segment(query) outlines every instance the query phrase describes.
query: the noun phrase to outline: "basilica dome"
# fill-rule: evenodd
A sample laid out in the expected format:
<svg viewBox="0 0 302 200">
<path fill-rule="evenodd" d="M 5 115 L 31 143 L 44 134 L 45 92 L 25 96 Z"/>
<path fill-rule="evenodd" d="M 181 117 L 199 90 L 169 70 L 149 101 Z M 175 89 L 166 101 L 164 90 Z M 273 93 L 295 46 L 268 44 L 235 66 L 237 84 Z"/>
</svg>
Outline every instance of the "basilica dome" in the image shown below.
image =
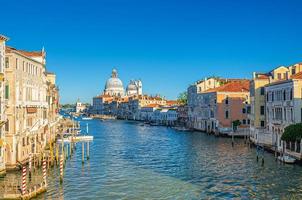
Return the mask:
<svg viewBox="0 0 302 200">
<path fill-rule="evenodd" d="M 127 91 L 137 91 L 137 87 L 133 81 L 132 81 L 128 84 L 127 88 Z"/>
<path fill-rule="evenodd" d="M 117 70 L 113 69 L 112 73 L 111 78 L 109 78 L 106 82 L 105 86 L 104 93 L 113 96 L 123 96 L 124 94 L 124 90 L 122 81 L 118 78 Z"/>
</svg>

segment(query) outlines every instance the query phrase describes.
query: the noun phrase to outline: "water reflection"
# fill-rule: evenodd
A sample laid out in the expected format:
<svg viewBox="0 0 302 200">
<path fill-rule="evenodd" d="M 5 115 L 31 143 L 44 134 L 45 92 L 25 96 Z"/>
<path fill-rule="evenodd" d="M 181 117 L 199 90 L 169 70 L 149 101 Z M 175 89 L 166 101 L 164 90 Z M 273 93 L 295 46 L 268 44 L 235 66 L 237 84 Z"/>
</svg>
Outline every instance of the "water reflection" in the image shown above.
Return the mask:
<svg viewBox="0 0 302 200">
<path fill-rule="evenodd" d="M 226 138 L 219 138 L 196 132 L 186 133 L 163 127 L 141 126 L 134 122 L 111 121 L 102 122 L 97 120 L 89 122 L 90 131 L 95 137 L 94 142 L 90 145 L 91 149 L 90 159 L 82 166 L 81 155 L 81 149 L 79 145 L 75 153 L 67 163 L 65 170 L 65 177 L 63 185 L 59 185 L 59 172 L 57 168 L 51 170 L 49 180 L 49 189 L 47 193 L 39 197 L 39 199 L 148 199 L 229 199 L 233 198 L 244 199 L 267 199 L 282 198 L 287 199 L 293 196 L 300 199 L 302 190 L 301 182 L 302 178 L 300 166 L 283 165 L 276 162 L 271 154 L 264 154 L 265 165 L 256 162 L 256 154 L 254 149 L 249 149 L 241 140 L 237 140 L 233 149 L 231 145 L 231 140 Z"/>
</svg>

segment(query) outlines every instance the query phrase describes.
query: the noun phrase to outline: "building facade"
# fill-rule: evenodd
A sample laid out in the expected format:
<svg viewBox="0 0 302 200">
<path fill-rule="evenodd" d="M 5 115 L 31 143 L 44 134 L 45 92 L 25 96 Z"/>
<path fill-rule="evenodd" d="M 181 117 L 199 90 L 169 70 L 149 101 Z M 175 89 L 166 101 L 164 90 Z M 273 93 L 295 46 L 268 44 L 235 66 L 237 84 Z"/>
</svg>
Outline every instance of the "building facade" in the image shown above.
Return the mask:
<svg viewBox="0 0 302 200">
<path fill-rule="evenodd" d="M 0 35 L 0 175 L 4 173 L 5 173 L 5 132 L 4 125 L 6 121 L 5 106 L 6 102 L 4 98 L 5 90 L 5 86 L 4 82 L 5 76 L 5 61 L 6 61 L 5 57 L 6 53 L 5 52 L 6 46 L 6 42 L 8 39 L 8 38 L 2 35 Z"/>
<path fill-rule="evenodd" d="M 249 80 L 237 80 L 227 82 L 219 87 L 213 88 L 205 91 L 199 94 L 200 98 L 200 114 L 198 119 L 200 130 L 208 132 L 218 133 L 225 134 L 229 134 L 234 131 L 233 122 L 239 120 L 240 124 L 237 131 L 238 134 L 246 134 L 249 127 L 250 122 L 248 118 L 249 106 L 250 101 L 249 96 Z"/>
<path fill-rule="evenodd" d="M 7 115 L 7 121 L 5 126 L 6 144 L 6 168 L 16 168 L 21 163 L 27 162 L 30 154 L 36 155 L 42 152 L 46 144 L 46 138 L 48 130 L 48 118 L 47 114 L 48 110 L 47 93 L 47 82 L 45 70 L 45 54 L 44 50 L 36 52 L 30 52 L 16 49 L 10 47 L 6 47 L 6 62 L 5 71 L 6 75 L 5 88 L 5 98 L 7 102 L 7 107 L 6 111 Z"/>
<path fill-rule="evenodd" d="M 250 85 L 251 103 L 251 113 L 249 114 L 249 118 L 251 122 L 250 127 L 250 138 L 254 143 L 264 145 L 270 147 L 275 146 L 275 138 L 273 138 L 272 130 L 268 129 L 267 118 L 268 113 L 266 108 L 267 104 L 266 90 L 266 86 L 279 82 L 291 79 L 292 76 L 301 72 L 302 68 L 302 64 L 298 63 L 287 67 L 283 66 L 278 67 L 267 73 L 253 73 L 253 78 Z"/>
<path fill-rule="evenodd" d="M 267 126 L 267 130 L 271 133 L 272 137 L 272 144 L 276 147 L 279 152 L 283 152 L 286 148 L 286 144 L 282 143 L 281 137 L 283 133 L 285 128 L 291 124 L 302 123 L 302 72 L 296 74 L 291 76 L 291 79 L 283 80 L 269 84 L 265 87 L 266 93 L 266 108 L 267 116 L 266 120 Z M 295 156 L 295 152 L 301 154 L 300 146 L 302 141 L 298 141 L 298 145 L 299 149 L 292 148 L 287 148 L 289 149 L 288 153 L 293 153 Z M 301 158 L 301 155 L 298 156 Z"/>
</svg>

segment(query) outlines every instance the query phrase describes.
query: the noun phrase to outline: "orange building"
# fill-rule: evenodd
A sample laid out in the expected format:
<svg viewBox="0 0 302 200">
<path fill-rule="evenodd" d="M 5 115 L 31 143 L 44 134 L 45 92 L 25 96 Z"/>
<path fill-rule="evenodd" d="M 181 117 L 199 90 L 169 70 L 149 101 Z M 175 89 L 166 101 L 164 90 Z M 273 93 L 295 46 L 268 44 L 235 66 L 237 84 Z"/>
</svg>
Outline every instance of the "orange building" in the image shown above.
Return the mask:
<svg viewBox="0 0 302 200">
<path fill-rule="evenodd" d="M 201 124 L 202 130 L 210 132 L 218 132 L 227 134 L 232 132 L 232 122 L 239 120 L 240 124 L 238 128 L 238 132 L 242 131 L 248 128 L 250 123 L 248 116 L 249 111 L 250 113 L 249 98 L 249 87 L 250 81 L 242 79 L 243 80 L 238 80 L 229 82 L 219 87 L 207 90 L 201 94 L 203 102 L 201 106 Z"/>
</svg>

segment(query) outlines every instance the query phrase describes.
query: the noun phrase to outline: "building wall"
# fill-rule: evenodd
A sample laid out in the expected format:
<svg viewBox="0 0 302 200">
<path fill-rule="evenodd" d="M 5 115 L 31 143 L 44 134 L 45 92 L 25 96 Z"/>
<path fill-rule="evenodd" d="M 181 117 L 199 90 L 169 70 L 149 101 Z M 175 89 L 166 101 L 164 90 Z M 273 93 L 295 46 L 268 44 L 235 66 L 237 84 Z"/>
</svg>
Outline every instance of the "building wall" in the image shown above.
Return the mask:
<svg viewBox="0 0 302 200">
<path fill-rule="evenodd" d="M 5 102 L 3 96 L 4 98 L 4 89 L 5 87 L 4 82 L 5 72 L 4 74 L 5 64 L 5 45 L 7 40 L 8 39 L 0 35 L 0 124 L 1 122 L 0 127 L 0 174 L 5 173 L 5 141 L 4 122 L 6 121 L 5 110 Z"/>
<path fill-rule="evenodd" d="M 15 168 L 18 162 L 24 163 L 28 158 L 30 153 L 40 153 L 46 144 L 46 132 L 45 127 L 48 123 L 47 119 L 48 105 L 46 98 L 47 92 L 45 69 L 44 64 L 38 62 L 28 57 L 22 55 L 13 51 L 6 54 L 8 64 L 5 69 L 6 77 L 7 116 L 6 133 L 6 140 L 8 144 L 8 148 L 6 150 L 6 165 L 10 168 Z"/>
<path fill-rule="evenodd" d="M 236 120 L 240 120 L 241 123 L 240 128 L 246 128 L 249 126 L 248 123 L 248 118 L 247 109 L 244 114 L 242 109 L 246 109 L 246 105 L 250 104 L 249 103 L 249 92 L 233 92 L 235 93 L 228 92 L 222 93 L 224 92 L 217 92 L 217 98 L 216 96 L 217 102 L 217 106 L 216 115 L 217 119 L 219 122 L 219 127 L 222 128 L 232 128 L 232 122 Z M 228 117 L 226 116 L 226 112 L 228 112 Z"/>
<path fill-rule="evenodd" d="M 302 80 L 289 80 L 274 84 L 271 84 L 266 87 L 266 94 L 267 98 L 266 105 L 267 118 L 266 116 L 267 124 L 267 129 L 272 135 L 272 143 L 278 145 L 278 149 L 282 151 L 282 144 L 280 139 L 285 129 L 288 125 L 302 122 L 301 118 L 302 116 Z"/>
</svg>

